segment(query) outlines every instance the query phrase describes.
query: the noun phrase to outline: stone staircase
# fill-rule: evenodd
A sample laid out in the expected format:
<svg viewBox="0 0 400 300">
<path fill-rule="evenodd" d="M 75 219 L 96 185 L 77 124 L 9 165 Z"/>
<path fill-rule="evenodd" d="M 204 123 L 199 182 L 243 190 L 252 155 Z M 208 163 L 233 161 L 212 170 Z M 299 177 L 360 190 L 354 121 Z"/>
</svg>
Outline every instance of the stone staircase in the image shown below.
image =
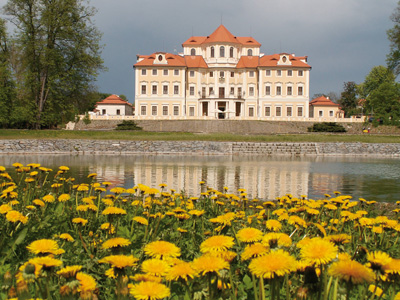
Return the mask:
<svg viewBox="0 0 400 300">
<path fill-rule="evenodd" d="M 277 155 L 290 155 L 294 156 L 315 155 L 319 154 L 318 153 L 317 143 L 284 143 L 280 142 L 264 143 L 255 143 L 237 142 L 232 144 L 232 154 L 254 154 Z"/>
</svg>

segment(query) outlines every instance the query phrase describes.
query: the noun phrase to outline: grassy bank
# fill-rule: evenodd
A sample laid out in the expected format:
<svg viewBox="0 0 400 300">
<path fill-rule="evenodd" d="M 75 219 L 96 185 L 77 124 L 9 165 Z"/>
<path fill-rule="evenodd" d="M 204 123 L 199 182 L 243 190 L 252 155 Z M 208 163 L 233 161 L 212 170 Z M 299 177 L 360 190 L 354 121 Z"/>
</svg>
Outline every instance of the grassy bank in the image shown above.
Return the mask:
<svg viewBox="0 0 400 300">
<path fill-rule="evenodd" d="M 400 136 L 376 135 L 371 135 L 365 134 L 361 135 L 327 134 L 301 134 L 297 135 L 289 134 L 263 135 L 242 135 L 223 133 L 206 134 L 171 132 L 151 132 L 129 131 L 72 131 L 50 130 L 0 130 L 0 139 L 75 139 L 130 140 L 170 140 L 183 141 L 187 140 L 208 141 L 227 141 L 266 142 L 351 142 L 374 143 L 400 143 Z"/>
</svg>

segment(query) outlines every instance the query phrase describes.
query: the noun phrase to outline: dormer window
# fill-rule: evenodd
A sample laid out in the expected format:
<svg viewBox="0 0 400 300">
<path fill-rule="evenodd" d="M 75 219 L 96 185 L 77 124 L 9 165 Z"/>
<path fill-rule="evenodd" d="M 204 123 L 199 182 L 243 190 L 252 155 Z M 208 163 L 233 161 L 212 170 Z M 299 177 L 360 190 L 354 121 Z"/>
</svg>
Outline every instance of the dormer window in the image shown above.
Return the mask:
<svg viewBox="0 0 400 300">
<path fill-rule="evenodd" d="M 254 55 L 253 54 L 253 50 L 252 49 L 248 49 L 247 55 L 250 56 Z"/>
<path fill-rule="evenodd" d="M 285 63 L 286 63 L 287 59 L 286 56 L 283 56 L 282 58 L 282 62 Z"/>
<path fill-rule="evenodd" d="M 191 54 L 189 55 L 194 56 L 196 55 L 196 51 L 193 47 L 191 50 Z"/>
<path fill-rule="evenodd" d="M 161 55 L 160 56 L 159 54 L 158 59 L 160 62 L 163 60 L 163 56 Z"/>
</svg>

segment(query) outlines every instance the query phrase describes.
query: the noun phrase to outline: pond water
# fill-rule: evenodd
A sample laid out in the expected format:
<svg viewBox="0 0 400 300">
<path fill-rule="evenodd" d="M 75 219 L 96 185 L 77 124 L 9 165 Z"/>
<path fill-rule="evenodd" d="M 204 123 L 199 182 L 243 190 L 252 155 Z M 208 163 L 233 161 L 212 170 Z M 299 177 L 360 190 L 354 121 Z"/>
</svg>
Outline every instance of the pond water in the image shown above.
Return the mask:
<svg viewBox="0 0 400 300">
<path fill-rule="evenodd" d="M 201 191 L 199 181 L 205 181 L 207 185 L 221 191 L 225 186 L 229 188 L 228 192 L 235 193 L 240 188 L 246 188 L 249 197 L 263 199 L 274 199 L 279 196 L 289 193 L 295 196 L 306 195 L 313 199 L 322 198 L 325 193 L 333 195 L 333 191 L 339 191 L 343 194 L 352 195 L 355 200 L 361 197 L 370 200 L 393 202 L 400 200 L 400 159 L 381 158 L 329 157 L 274 157 L 252 156 L 210 156 L 128 155 L 24 155 L 0 155 L 0 165 L 12 170 L 11 163 L 18 162 L 23 164 L 36 163 L 55 170 L 62 165 L 70 167 L 70 176 L 76 178 L 77 182 L 88 182 L 87 175 L 91 173 L 98 173 L 98 182 L 107 181 L 112 182 L 113 186 L 119 186 L 130 188 L 140 183 L 157 188 L 160 183 L 166 183 L 169 189 L 183 191 L 192 196 L 198 196 Z"/>
</svg>

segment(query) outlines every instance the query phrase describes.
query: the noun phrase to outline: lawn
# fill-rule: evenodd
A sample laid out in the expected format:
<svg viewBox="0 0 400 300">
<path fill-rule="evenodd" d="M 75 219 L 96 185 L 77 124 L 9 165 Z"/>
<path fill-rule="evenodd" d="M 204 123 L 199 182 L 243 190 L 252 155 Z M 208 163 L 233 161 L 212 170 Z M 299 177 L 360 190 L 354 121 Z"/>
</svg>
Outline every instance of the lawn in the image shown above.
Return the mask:
<svg viewBox="0 0 400 300">
<path fill-rule="evenodd" d="M 305 134 L 287 134 L 265 135 L 243 135 L 224 133 L 201 134 L 197 133 L 167 132 L 122 131 L 75 131 L 53 130 L 3 130 L 0 130 L 0 139 L 75 139 L 128 140 L 168 140 L 185 141 L 189 140 L 204 141 L 231 141 L 238 142 L 242 141 L 247 142 L 350 142 L 373 143 L 400 143 L 400 136 L 390 135 L 380 135 L 362 134 L 358 135 L 340 134 L 323 134 L 319 133 Z"/>
</svg>

